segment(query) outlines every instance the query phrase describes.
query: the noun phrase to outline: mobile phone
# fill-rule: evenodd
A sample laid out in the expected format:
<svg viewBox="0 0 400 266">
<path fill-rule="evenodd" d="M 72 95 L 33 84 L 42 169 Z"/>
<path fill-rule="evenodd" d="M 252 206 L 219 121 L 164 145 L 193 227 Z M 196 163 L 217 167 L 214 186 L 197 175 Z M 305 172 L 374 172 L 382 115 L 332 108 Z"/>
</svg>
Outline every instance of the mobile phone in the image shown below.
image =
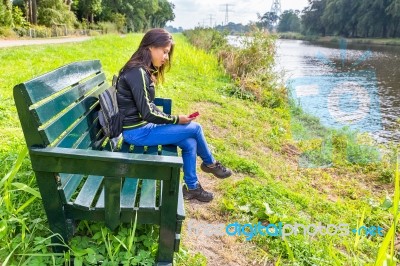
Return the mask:
<svg viewBox="0 0 400 266">
<path fill-rule="evenodd" d="M 199 114 L 199 112 L 196 112 L 191 114 L 187 117 L 192 118 L 197 117 Z"/>
</svg>

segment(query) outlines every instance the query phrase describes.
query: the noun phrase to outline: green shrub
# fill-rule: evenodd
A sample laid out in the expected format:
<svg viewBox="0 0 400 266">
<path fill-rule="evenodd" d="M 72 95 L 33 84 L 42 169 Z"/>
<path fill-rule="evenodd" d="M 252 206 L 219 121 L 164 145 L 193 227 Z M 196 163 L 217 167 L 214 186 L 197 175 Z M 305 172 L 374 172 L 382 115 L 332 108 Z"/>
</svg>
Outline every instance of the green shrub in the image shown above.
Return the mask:
<svg viewBox="0 0 400 266">
<path fill-rule="evenodd" d="M 99 36 L 102 34 L 98 31 L 94 30 L 89 30 L 88 32 L 88 36 Z"/>
<path fill-rule="evenodd" d="M 192 30 L 188 30 L 184 32 L 184 34 L 194 46 L 207 51 L 217 51 L 226 47 L 227 43 L 227 41 L 225 38 L 225 34 L 222 33 L 212 29 L 195 28 L 197 29 Z"/>
<path fill-rule="evenodd" d="M 0 26 L 12 26 L 13 22 L 13 19 L 11 9 L 11 2 L 9 1 L 0 1 Z"/>
<path fill-rule="evenodd" d="M 113 14 L 112 19 L 116 26 L 117 27 L 117 31 L 122 33 L 126 33 L 127 32 L 126 23 L 126 18 L 124 14 L 116 13 L 117 14 Z"/>
<path fill-rule="evenodd" d="M 13 9 L 13 15 L 12 13 L 14 27 L 25 27 L 29 26 L 29 24 L 26 20 L 22 11 L 18 6 L 14 6 Z"/>
<path fill-rule="evenodd" d="M 98 24 L 100 28 L 103 32 L 104 34 L 117 33 L 118 33 L 118 28 L 117 24 L 110 22 L 101 22 Z"/>
<path fill-rule="evenodd" d="M 34 25 L 31 26 L 32 32 L 32 37 L 45 38 L 50 37 L 52 36 L 52 32 L 51 29 L 44 26 Z"/>
<path fill-rule="evenodd" d="M 0 27 L 0 35 L 1 37 L 10 38 L 16 38 L 18 37 L 17 33 L 12 30 L 11 28 L 7 27 Z"/>
</svg>

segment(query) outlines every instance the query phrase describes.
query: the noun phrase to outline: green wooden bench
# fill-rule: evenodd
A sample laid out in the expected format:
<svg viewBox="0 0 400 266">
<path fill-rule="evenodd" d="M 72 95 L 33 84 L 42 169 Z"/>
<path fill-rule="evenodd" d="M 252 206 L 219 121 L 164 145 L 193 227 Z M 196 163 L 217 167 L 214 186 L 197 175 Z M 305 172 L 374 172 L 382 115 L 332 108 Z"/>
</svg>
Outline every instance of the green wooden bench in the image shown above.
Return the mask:
<svg viewBox="0 0 400 266">
<path fill-rule="evenodd" d="M 180 169 L 183 161 L 177 154 L 177 146 L 151 147 L 134 147 L 124 144 L 118 152 L 95 149 L 96 145 L 102 138 L 102 131 L 97 116 L 99 108 L 98 95 L 109 87 L 99 60 L 72 63 L 14 87 L 14 98 L 41 196 L 51 230 L 60 235 L 66 242 L 74 235 L 74 226 L 78 220 L 104 221 L 107 227 L 114 230 L 122 223 L 132 223 L 137 216 L 137 223 L 160 225 L 159 245 L 157 259 L 158 266 L 172 264 L 174 251 L 178 251 L 179 247 L 181 226 L 185 216 L 180 181 Z M 171 100 L 157 98 L 155 104 L 161 106 L 166 113 L 171 113 Z M 60 237 L 53 237 L 53 243 L 61 243 Z"/>
</svg>

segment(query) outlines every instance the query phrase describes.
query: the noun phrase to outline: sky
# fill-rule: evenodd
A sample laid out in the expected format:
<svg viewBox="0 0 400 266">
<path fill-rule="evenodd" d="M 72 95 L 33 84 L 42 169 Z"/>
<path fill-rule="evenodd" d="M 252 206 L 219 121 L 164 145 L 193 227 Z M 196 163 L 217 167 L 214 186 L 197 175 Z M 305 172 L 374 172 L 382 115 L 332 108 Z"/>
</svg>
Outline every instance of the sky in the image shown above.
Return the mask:
<svg viewBox="0 0 400 266">
<path fill-rule="evenodd" d="M 270 11 L 273 1 L 274 0 L 250 0 L 246 1 L 232 0 L 195 0 L 191 1 L 183 0 L 168 0 L 175 5 L 174 14 L 175 12 L 175 20 L 166 24 L 177 28 L 181 27 L 185 29 L 193 28 L 200 25 L 209 26 L 211 21 L 212 25 L 225 23 L 226 4 L 229 4 L 228 10 L 229 10 L 228 16 L 229 22 L 246 24 L 250 21 L 257 21 L 257 13 L 263 14 Z M 281 7 L 282 11 L 290 9 L 296 9 L 301 10 L 308 5 L 308 0 L 281 0 Z M 210 21 L 210 15 L 212 19 Z"/>
</svg>

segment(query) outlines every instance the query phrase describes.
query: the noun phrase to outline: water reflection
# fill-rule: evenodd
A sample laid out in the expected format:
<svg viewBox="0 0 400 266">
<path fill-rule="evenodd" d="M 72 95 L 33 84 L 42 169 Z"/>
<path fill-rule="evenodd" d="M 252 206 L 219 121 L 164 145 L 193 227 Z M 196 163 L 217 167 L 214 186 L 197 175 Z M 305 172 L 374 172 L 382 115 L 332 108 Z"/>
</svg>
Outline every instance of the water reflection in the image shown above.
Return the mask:
<svg viewBox="0 0 400 266">
<path fill-rule="evenodd" d="M 354 45 L 348 44 L 345 50 L 340 48 L 338 43 L 320 44 L 313 44 L 308 42 L 295 40 L 278 40 L 277 45 L 277 64 L 280 69 L 284 69 L 285 79 L 298 82 L 294 87 L 298 86 L 299 90 L 293 90 L 294 96 L 299 99 L 304 109 L 311 114 L 318 115 L 323 123 L 328 126 L 337 127 L 349 124 L 362 131 L 376 132 L 372 135 L 382 142 L 390 140 L 400 141 L 399 121 L 400 115 L 400 102 L 399 93 L 400 71 L 398 67 L 400 60 L 400 47 L 388 46 Z M 308 90 L 304 87 L 308 81 L 311 93 L 318 88 L 319 97 L 303 96 Z M 341 98 L 331 92 L 338 93 L 340 87 Z M 368 110 L 368 114 L 362 114 Z"/>
</svg>

